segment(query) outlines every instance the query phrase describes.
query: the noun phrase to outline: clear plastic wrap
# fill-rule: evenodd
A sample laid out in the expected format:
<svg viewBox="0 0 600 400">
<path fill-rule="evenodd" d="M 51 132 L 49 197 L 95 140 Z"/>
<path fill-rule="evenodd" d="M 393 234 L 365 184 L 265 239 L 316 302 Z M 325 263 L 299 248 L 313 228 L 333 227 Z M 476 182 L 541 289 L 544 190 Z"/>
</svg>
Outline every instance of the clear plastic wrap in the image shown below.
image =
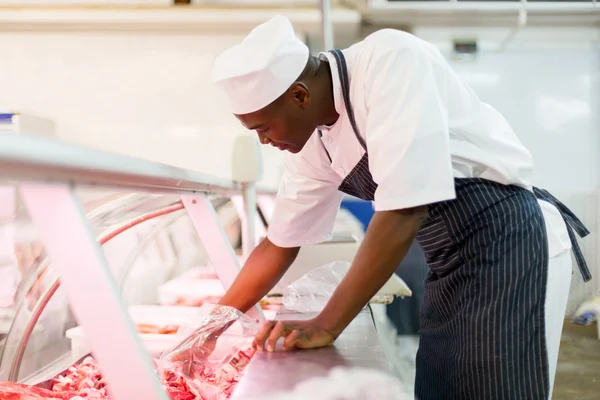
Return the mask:
<svg viewBox="0 0 600 400">
<path fill-rule="evenodd" d="M 287 309 L 303 313 L 316 312 L 320 312 L 324 307 L 351 266 L 349 262 L 337 261 L 317 268 L 310 271 L 287 287 L 284 291 L 283 298 L 283 305 Z"/>
<path fill-rule="evenodd" d="M 290 392 L 280 392 L 254 398 L 248 400 L 303 400 L 307 399 L 316 400 L 405 400 L 414 399 L 413 395 L 406 390 L 398 379 L 388 374 L 376 370 L 360 368 L 335 367 L 327 376 L 311 378 L 298 384 Z"/>
<path fill-rule="evenodd" d="M 181 339 L 180 343 L 173 348 L 164 352 L 157 363 L 158 370 L 165 382 L 184 381 L 201 400 L 219 400 L 229 398 L 243 371 L 254 354 L 252 342 L 260 327 L 259 321 L 248 317 L 232 307 L 213 305 L 205 305 L 200 308 L 197 316 L 191 319 L 187 325 L 181 326 L 177 334 Z"/>
</svg>

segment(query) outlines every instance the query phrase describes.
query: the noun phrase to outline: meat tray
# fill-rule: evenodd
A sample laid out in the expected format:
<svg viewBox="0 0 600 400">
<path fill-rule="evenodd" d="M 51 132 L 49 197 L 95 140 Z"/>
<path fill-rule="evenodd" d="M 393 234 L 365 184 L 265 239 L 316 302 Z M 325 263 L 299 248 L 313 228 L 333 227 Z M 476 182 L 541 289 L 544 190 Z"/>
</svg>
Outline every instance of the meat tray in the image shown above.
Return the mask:
<svg viewBox="0 0 600 400">
<path fill-rule="evenodd" d="M 199 309 L 195 307 L 157 306 L 150 306 L 141 305 L 129 307 L 130 315 L 134 323 L 138 324 L 165 325 L 173 325 L 178 326 L 188 323 L 192 317 L 198 313 Z M 177 344 L 178 340 L 175 334 L 149 334 L 141 333 L 140 336 L 145 347 L 151 356 L 156 357 L 166 349 Z M 71 347 L 72 361 L 74 362 L 80 359 L 84 355 L 90 353 L 91 349 L 81 326 L 67 330 L 66 335 L 71 341 Z"/>
<path fill-rule="evenodd" d="M 225 293 L 223 286 L 219 279 L 195 279 L 187 277 L 180 277 L 169 281 L 159 286 L 158 291 L 158 303 L 167 306 L 175 305 L 188 306 L 200 306 L 206 303 L 216 303 Z"/>
<path fill-rule="evenodd" d="M 53 389 L 52 388 L 54 379 L 62 375 L 65 375 L 72 366 L 80 363 L 86 358 L 89 356 L 93 356 L 91 355 L 93 354 L 89 353 L 76 360 L 68 367 L 62 371 L 56 374 L 51 378 L 41 382 L 35 385 L 37 387 L 49 390 Z"/>
</svg>

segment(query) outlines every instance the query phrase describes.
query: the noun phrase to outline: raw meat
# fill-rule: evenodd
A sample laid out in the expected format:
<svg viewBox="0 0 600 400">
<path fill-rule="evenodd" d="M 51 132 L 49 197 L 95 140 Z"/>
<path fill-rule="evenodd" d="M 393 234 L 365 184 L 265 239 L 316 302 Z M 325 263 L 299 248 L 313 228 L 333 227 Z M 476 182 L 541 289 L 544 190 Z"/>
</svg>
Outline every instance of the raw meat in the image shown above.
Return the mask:
<svg viewBox="0 0 600 400">
<path fill-rule="evenodd" d="M 98 368 L 96 361 L 91 357 L 87 357 L 77 366 L 73 366 L 64 374 L 54 379 L 52 390 L 56 392 L 67 393 L 73 393 L 88 399 L 108 399 L 108 392 L 106 388 L 106 384 Z"/>
<path fill-rule="evenodd" d="M 2 382 L 0 385 L 0 399 L 5 400 L 71 400 L 71 395 L 64 396 L 66 394 L 54 392 L 49 390 L 11 382 Z"/>
<path fill-rule="evenodd" d="M 195 379 L 191 383 L 197 387 L 200 394 L 200 399 L 204 399 L 217 400 L 226 399 L 230 397 L 245 368 L 249 363 L 256 350 L 250 348 L 244 351 L 240 351 L 226 364 L 220 369 L 216 370 L 211 370 L 207 368 L 194 371 L 194 375 Z"/>
<path fill-rule="evenodd" d="M 170 370 L 164 371 L 163 380 L 163 384 L 167 392 L 172 400 L 192 400 L 201 399 L 200 395 L 196 391 L 191 388 L 186 379 Z"/>
<path fill-rule="evenodd" d="M 49 390 L 17 383 L 6 382 L 0 383 L 0 400 L 111 400 L 106 385 L 95 360 L 91 357 L 86 357 L 79 365 L 69 368 L 66 373 L 57 377 L 53 381 L 52 390 Z M 189 380 L 169 368 L 162 372 L 163 385 L 172 400 L 220 400 L 229 398 L 243 371 L 248 364 L 254 353 L 252 349 L 239 351 L 235 357 L 223 368 L 217 371 L 200 370 L 195 372 L 195 380 Z"/>
<path fill-rule="evenodd" d="M 171 324 L 169 325 L 164 325 L 146 324 L 138 323 L 137 328 L 138 332 L 144 334 L 176 334 L 180 326 Z"/>
</svg>

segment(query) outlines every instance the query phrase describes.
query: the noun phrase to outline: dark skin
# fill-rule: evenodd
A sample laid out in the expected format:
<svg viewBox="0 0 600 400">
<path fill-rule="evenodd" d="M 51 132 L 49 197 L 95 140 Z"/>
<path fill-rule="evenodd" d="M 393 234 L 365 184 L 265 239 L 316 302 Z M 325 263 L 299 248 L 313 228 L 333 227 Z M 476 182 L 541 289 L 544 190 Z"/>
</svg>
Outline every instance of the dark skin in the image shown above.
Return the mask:
<svg viewBox="0 0 600 400">
<path fill-rule="evenodd" d="M 392 275 L 406 254 L 427 214 L 427 206 L 415 208 L 376 212 L 370 223 L 362 243 L 348 272 L 321 313 L 313 319 L 300 321 L 267 321 L 253 342 L 258 349 L 273 351 L 277 342 L 283 338 L 283 349 L 324 347 L 332 344 L 341 333 Z M 249 114 L 236 116 L 245 127 L 257 131 L 261 143 L 269 144 L 292 153 L 299 153 L 318 126 L 334 124 L 339 117 L 334 106 L 331 71 L 327 62 L 311 57 L 303 74 L 282 96 L 262 110 Z M 219 304 L 233 307 L 243 312 L 247 311 L 269 292 L 281 278 L 296 258 L 300 248 L 281 248 L 265 238 L 253 251 L 236 279 Z"/>
<path fill-rule="evenodd" d="M 253 113 L 236 116 L 247 129 L 256 131 L 262 144 L 269 144 L 282 150 L 286 150 L 292 153 L 299 153 L 318 126 L 334 124 L 340 116 L 335 110 L 333 96 L 331 70 L 328 62 L 317 58 L 311 57 L 302 75 L 287 91 L 276 100 L 264 108 Z"/>
</svg>

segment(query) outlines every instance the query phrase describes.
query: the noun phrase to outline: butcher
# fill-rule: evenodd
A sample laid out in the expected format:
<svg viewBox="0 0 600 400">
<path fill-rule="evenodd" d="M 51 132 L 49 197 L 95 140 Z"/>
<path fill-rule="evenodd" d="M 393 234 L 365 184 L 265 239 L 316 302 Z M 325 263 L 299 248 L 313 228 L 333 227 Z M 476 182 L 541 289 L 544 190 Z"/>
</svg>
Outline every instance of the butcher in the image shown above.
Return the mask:
<svg viewBox="0 0 600 400">
<path fill-rule="evenodd" d="M 321 312 L 310 321 L 268 321 L 254 341 L 259 350 L 273 351 L 280 339 L 284 349 L 307 349 L 331 345 L 395 271 L 415 238 L 423 247 L 428 265 L 416 367 L 415 396 L 419 399 L 549 399 L 557 364 L 559 344 L 572 272 L 571 248 L 585 281 L 592 278 L 575 239 L 575 232 L 582 237 L 589 233 L 576 216 L 551 194 L 532 185 L 533 159 L 502 114 L 479 99 L 451 68 L 436 47 L 406 32 L 389 29 L 380 30 L 344 50 L 333 50 L 313 56 L 284 16 L 276 16 L 255 29 L 241 42 L 220 54 L 214 64 L 213 77 L 233 114 L 246 129 L 255 131 L 261 143 L 285 151 L 285 166 L 267 236 L 250 255 L 241 272 L 220 303 L 246 312 L 269 292 L 294 261 L 301 247 L 329 240 L 344 193 L 374 203 L 375 212 L 349 271 Z"/>
</svg>

